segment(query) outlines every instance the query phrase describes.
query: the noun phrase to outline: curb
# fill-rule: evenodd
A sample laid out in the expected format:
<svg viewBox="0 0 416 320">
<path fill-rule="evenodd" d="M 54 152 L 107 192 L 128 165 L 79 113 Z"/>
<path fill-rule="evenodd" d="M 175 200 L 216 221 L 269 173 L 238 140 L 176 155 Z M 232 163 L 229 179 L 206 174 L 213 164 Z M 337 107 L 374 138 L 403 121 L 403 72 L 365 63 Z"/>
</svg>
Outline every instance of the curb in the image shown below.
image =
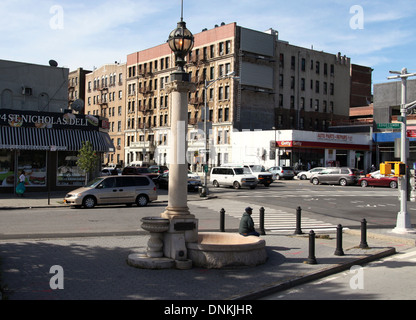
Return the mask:
<svg viewBox="0 0 416 320">
<path fill-rule="evenodd" d="M 405 244 L 412 246 L 416 246 L 416 239 L 409 238 L 396 236 L 388 234 L 380 234 L 372 233 L 367 231 L 367 238 L 369 238 L 381 240 L 385 240 L 398 243 Z M 358 230 L 348 229 L 344 229 L 344 233 L 356 236 L 360 236 L 362 231 Z"/>
<path fill-rule="evenodd" d="M 355 265 L 359 265 L 366 264 L 375 260 L 386 257 L 397 253 L 395 248 L 385 248 L 376 253 L 363 258 L 354 259 L 345 263 L 339 264 L 302 276 L 277 284 L 271 286 L 265 289 L 243 295 L 236 297 L 231 298 L 228 300 L 254 300 L 262 298 L 269 295 L 312 281 L 317 280 L 330 275 L 344 271 L 350 268 Z"/>
</svg>

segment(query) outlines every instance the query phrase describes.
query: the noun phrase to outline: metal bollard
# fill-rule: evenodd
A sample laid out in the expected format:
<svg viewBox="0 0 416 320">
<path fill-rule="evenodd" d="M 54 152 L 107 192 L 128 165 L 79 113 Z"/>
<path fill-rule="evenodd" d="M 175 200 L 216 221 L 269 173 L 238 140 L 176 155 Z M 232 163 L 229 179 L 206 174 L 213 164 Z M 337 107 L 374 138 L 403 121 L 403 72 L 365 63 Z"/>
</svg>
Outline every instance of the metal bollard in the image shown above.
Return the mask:
<svg viewBox="0 0 416 320">
<path fill-rule="evenodd" d="M 308 264 L 317 264 L 317 261 L 315 255 L 315 234 L 313 230 L 311 230 L 309 234 L 309 253 L 308 260 L 304 262 L 306 262 Z"/>
<path fill-rule="evenodd" d="M 303 234 L 302 230 L 301 229 L 301 210 L 302 210 L 300 206 L 296 209 L 296 228 L 294 232 L 295 235 Z"/>
<path fill-rule="evenodd" d="M 262 207 L 259 209 L 260 219 L 260 235 L 266 235 L 264 225 L 264 217 L 265 211 L 264 207 Z"/>
<path fill-rule="evenodd" d="M 223 207 L 220 211 L 220 232 L 225 232 L 225 211 Z"/>
<path fill-rule="evenodd" d="M 367 243 L 367 223 L 366 219 L 363 219 L 361 222 L 361 241 L 359 246 L 360 248 L 365 249 L 369 248 L 368 244 Z"/>
<path fill-rule="evenodd" d="M 342 230 L 343 228 L 341 224 L 338 224 L 337 229 L 337 246 L 334 255 L 339 256 L 343 256 L 344 254 L 344 252 L 342 246 Z"/>
</svg>

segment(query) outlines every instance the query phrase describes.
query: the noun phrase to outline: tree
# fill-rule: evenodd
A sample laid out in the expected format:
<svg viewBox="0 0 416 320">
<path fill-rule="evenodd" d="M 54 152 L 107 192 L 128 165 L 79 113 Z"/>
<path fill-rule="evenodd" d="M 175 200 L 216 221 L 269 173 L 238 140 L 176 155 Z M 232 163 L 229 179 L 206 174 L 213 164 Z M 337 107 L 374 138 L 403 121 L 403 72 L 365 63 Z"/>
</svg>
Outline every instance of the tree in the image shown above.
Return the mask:
<svg viewBox="0 0 416 320">
<path fill-rule="evenodd" d="M 85 172 L 86 176 L 85 184 L 88 184 L 87 183 L 89 179 L 89 175 L 91 172 L 96 166 L 99 159 L 99 158 L 90 141 L 84 141 L 83 140 L 81 149 L 79 150 L 77 164 L 78 167 Z"/>
</svg>

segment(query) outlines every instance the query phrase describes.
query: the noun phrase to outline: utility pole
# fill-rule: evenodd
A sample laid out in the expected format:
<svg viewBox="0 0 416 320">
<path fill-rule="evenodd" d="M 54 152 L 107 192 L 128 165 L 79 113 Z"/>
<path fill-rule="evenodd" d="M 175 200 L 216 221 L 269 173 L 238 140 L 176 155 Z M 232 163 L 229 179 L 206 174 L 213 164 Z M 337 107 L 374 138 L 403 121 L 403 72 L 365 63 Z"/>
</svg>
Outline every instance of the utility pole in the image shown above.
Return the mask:
<svg viewBox="0 0 416 320">
<path fill-rule="evenodd" d="M 405 173 L 403 176 L 399 177 L 400 181 L 400 211 L 397 217 L 396 227 L 391 232 L 403 234 L 410 233 L 416 233 L 416 230 L 412 228 L 409 212 L 408 214 L 407 209 L 407 181 L 408 177 L 407 162 L 408 147 L 407 140 L 407 128 L 406 124 L 407 120 L 407 112 L 415 106 L 407 106 L 407 78 L 414 76 L 416 76 L 416 73 L 407 74 L 407 69 L 403 68 L 401 72 L 395 71 L 390 71 L 390 73 L 397 75 L 388 77 L 389 80 L 394 79 L 401 79 L 402 84 L 401 89 L 401 105 L 400 109 L 401 115 L 401 162 L 405 164 Z"/>
</svg>

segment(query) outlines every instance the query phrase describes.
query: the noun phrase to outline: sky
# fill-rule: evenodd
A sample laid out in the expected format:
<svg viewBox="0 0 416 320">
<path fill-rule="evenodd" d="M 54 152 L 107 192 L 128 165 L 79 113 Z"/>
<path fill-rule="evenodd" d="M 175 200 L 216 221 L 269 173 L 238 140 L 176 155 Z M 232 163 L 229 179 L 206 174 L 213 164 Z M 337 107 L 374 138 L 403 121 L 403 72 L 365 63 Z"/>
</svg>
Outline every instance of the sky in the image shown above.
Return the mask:
<svg viewBox="0 0 416 320">
<path fill-rule="evenodd" d="M 406 67 L 409 72 L 416 72 L 416 29 L 415 25 L 416 11 L 415 0 L 370 0 L 366 1 L 352 0 L 267 0 L 259 1 L 237 0 L 184 0 L 184 18 L 190 31 L 195 35 L 205 28 L 212 29 L 216 24 L 236 22 L 239 26 L 260 31 L 264 31 L 273 28 L 279 32 L 279 39 L 294 45 L 335 54 L 339 52 L 351 58 L 351 63 L 373 67 L 373 83 L 388 82 L 389 70 L 399 71 Z M 68 67 L 71 71 L 80 67 L 90 70 L 108 63 L 125 62 L 129 54 L 165 43 L 170 32 L 175 29 L 181 15 L 181 0 L 87 0 L 0 0 L 0 59 L 18 61 L 46 65 L 52 59 L 57 61 L 60 67 Z"/>
</svg>

